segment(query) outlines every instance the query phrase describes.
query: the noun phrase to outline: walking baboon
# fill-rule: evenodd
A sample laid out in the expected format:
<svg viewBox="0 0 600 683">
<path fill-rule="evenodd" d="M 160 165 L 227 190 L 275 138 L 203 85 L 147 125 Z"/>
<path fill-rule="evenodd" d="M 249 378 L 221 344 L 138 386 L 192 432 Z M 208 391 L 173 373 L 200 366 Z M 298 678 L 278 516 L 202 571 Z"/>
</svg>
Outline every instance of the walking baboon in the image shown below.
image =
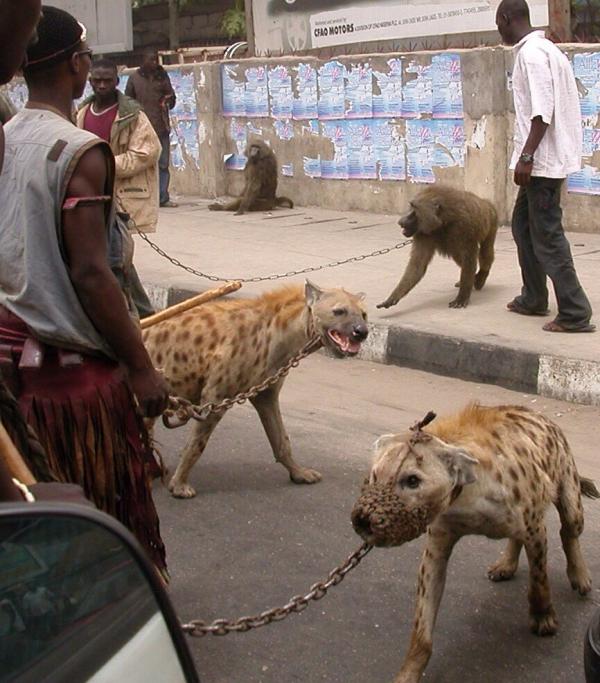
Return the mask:
<svg viewBox="0 0 600 683">
<path fill-rule="evenodd" d="M 458 295 L 448 305 L 454 309 L 468 306 L 473 287 L 478 290 L 484 286 L 494 259 L 494 243 L 497 230 L 497 213 L 490 201 L 477 197 L 474 193 L 441 186 L 433 186 L 422 190 L 410 204 L 410 211 L 398 221 L 405 236 L 413 238 L 411 255 L 404 274 L 396 287 L 385 301 L 377 305 L 377 308 L 387 308 L 396 304 L 422 279 L 435 252 L 452 258 L 461 269 Z"/>
<path fill-rule="evenodd" d="M 278 206 L 287 206 L 292 209 L 294 204 L 288 197 L 276 197 L 276 191 L 278 179 L 278 169 L 276 155 L 264 141 L 254 141 L 248 145 L 246 152 L 247 162 L 244 172 L 245 184 L 241 197 L 225 204 L 215 203 L 209 205 L 209 210 L 222 211 L 235 211 L 237 216 L 247 211 L 268 211 Z"/>
</svg>

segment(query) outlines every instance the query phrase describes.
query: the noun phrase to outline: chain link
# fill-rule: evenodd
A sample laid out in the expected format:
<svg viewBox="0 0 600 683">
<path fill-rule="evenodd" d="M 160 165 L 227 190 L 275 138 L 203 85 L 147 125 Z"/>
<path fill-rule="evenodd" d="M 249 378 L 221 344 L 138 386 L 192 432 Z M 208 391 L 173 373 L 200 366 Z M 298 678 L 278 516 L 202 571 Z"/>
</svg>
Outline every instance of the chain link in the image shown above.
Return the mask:
<svg viewBox="0 0 600 683">
<path fill-rule="evenodd" d="M 368 553 L 372 550 L 373 546 L 365 543 L 350 555 L 344 563 L 330 572 L 326 580 L 313 584 L 304 596 L 294 596 L 282 607 L 272 608 L 254 616 L 245 616 L 234 620 L 218 619 L 210 623 L 199 620 L 194 620 L 182 625 L 182 630 L 190 636 L 202 637 L 208 634 L 219 636 L 227 635 L 233 632 L 246 632 L 285 619 L 292 614 L 304 611 L 309 605 L 311 601 L 321 600 L 332 586 L 336 586 L 343 581 L 347 573 L 354 569 Z"/>
<path fill-rule="evenodd" d="M 184 264 L 176 258 L 169 255 L 158 245 L 151 240 L 145 233 L 135 226 L 138 233 L 141 237 L 153 250 L 176 266 L 198 277 L 206 279 L 214 282 L 229 281 L 235 280 L 244 283 L 256 283 L 264 281 L 273 281 L 290 277 L 319 271 L 325 269 L 336 267 L 349 263 L 362 261 L 370 258 L 387 254 L 395 250 L 403 248 L 413 242 L 410 239 L 396 244 L 394 246 L 376 250 L 368 254 L 351 257 L 341 260 L 333 261 L 329 263 L 317 266 L 308 267 L 298 270 L 264 276 L 257 276 L 249 278 L 233 277 L 223 277 L 205 273 Z"/>
<path fill-rule="evenodd" d="M 162 418 L 164 426 L 170 429 L 174 429 L 184 425 L 191 419 L 202 421 L 206 420 L 210 415 L 226 411 L 236 404 L 242 404 L 278 382 L 289 373 L 291 369 L 297 367 L 301 361 L 322 346 L 323 341 L 318 337 L 313 337 L 291 359 L 271 376 L 249 389 L 230 398 L 226 398 L 217 403 L 209 402 L 196 406 L 186 399 L 174 396 L 169 397 L 169 406 L 163 413 Z"/>
</svg>

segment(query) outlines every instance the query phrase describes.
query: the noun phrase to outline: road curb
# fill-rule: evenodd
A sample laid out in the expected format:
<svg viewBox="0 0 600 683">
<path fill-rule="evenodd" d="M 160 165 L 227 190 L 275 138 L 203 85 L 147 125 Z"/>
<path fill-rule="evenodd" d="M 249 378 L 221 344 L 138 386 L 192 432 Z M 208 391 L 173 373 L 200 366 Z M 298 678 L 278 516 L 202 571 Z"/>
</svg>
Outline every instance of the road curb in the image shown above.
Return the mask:
<svg viewBox="0 0 600 683">
<path fill-rule="evenodd" d="M 494 384 L 515 390 L 551 398 L 590 405 L 600 405 L 600 362 L 546 355 L 517 348 L 492 344 L 418 330 L 409 326 L 372 324 L 369 336 L 358 357 L 364 360 L 401 366 L 469 381 Z M 145 288 L 155 308 L 159 310 L 183 301 L 206 290 L 201 289 L 195 290 L 144 283 Z"/>
</svg>

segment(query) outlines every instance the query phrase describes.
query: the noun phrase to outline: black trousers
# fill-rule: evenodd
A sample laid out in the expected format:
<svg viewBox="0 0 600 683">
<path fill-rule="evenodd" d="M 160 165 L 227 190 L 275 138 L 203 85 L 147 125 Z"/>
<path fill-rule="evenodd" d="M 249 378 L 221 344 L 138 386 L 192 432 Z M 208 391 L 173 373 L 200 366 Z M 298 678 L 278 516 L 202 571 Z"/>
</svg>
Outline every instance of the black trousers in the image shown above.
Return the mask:
<svg viewBox="0 0 600 683">
<path fill-rule="evenodd" d="M 551 279 L 558 306 L 558 314 L 554 320 L 566 328 L 584 327 L 588 324 L 592 313 L 591 305 L 578 279 L 574 266 L 570 246 L 563 229 L 560 196 L 563 180 L 538 177 L 532 177 L 529 185 L 519 189 L 512 216 L 512 233 L 517 246 L 523 284 L 520 296 L 515 300 L 525 308 L 538 313 L 548 308 L 547 276 Z"/>
</svg>

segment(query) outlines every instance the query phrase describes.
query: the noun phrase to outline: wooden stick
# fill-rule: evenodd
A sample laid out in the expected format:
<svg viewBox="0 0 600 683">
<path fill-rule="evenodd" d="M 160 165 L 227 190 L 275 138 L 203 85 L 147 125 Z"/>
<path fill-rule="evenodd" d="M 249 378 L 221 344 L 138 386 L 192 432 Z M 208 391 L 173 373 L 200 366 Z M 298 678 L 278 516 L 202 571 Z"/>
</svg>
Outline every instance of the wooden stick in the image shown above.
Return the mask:
<svg viewBox="0 0 600 683">
<path fill-rule="evenodd" d="M 12 477 L 18 479 L 22 484 L 29 485 L 35 484 L 36 480 L 1 422 L 0 423 L 0 456 L 8 467 Z"/>
<path fill-rule="evenodd" d="M 219 297 L 238 290 L 242 287 L 242 282 L 234 281 L 225 284 L 217 288 L 209 290 L 198 295 L 141 320 L 141 328 L 145 329 L 190 309 L 196 306 Z"/>
</svg>

